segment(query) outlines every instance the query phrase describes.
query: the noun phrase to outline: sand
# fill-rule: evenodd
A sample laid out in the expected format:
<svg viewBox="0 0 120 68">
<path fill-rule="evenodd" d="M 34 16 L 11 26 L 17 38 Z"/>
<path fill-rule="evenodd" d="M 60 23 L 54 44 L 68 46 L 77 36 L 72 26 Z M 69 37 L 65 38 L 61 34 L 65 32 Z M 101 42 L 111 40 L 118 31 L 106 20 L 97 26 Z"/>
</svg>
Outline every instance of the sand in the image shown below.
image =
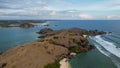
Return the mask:
<svg viewBox="0 0 120 68">
<path fill-rule="evenodd" d="M 70 66 L 67 58 L 63 58 L 60 62 L 60 68 L 70 68 Z"/>
</svg>

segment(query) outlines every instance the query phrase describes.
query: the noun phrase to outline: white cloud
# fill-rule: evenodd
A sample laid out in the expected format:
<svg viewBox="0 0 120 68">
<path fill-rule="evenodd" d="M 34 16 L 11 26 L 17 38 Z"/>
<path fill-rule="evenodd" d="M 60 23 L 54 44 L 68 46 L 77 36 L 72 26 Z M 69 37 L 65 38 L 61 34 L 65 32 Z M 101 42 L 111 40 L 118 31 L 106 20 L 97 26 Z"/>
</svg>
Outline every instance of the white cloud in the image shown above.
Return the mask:
<svg viewBox="0 0 120 68">
<path fill-rule="evenodd" d="M 92 15 L 86 14 L 81 14 L 78 16 L 82 19 L 93 19 L 94 17 Z"/>
<path fill-rule="evenodd" d="M 50 14 L 52 16 L 54 16 L 58 13 L 56 11 L 52 11 Z"/>
<path fill-rule="evenodd" d="M 13 16 L 24 18 L 29 17 L 31 17 L 31 19 L 34 15 L 34 18 L 44 18 L 48 19 L 50 18 L 59 19 L 63 18 L 61 19 L 108 19 L 115 18 L 120 19 L 120 15 L 117 15 L 118 14 L 120 14 L 119 12 L 120 10 L 120 0 L 102 0 L 94 1 L 96 0 L 91 0 L 91 2 L 88 1 L 90 0 L 82 1 L 84 2 L 78 1 L 78 4 L 77 2 L 76 4 L 77 1 L 73 2 L 65 0 L 51 0 L 53 1 L 49 0 L 0 0 L 0 16 L 3 17 L 9 16 L 11 18 Z M 117 14 L 115 15 L 111 15 L 113 14 Z M 107 16 L 108 15 L 110 16 Z"/>
<path fill-rule="evenodd" d="M 120 19 L 120 15 L 109 15 L 108 14 L 107 19 Z"/>
</svg>

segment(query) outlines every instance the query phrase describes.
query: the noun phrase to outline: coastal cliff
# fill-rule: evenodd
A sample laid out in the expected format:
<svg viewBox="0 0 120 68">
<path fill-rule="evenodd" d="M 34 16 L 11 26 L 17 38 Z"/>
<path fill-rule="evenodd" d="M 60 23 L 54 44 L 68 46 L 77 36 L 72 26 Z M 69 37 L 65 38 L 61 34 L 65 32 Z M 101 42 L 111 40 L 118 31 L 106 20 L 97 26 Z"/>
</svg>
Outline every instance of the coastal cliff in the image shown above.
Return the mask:
<svg viewBox="0 0 120 68">
<path fill-rule="evenodd" d="M 0 55 L 0 68 L 50 68 L 55 67 L 53 68 L 58 68 L 59 64 L 55 65 L 54 62 L 57 62 L 64 58 L 71 58 L 71 53 L 77 53 L 86 52 L 93 48 L 93 46 L 89 44 L 88 40 L 86 39 L 85 35 L 99 35 L 104 34 L 106 33 L 102 31 L 92 30 L 87 30 L 78 28 L 74 28 L 58 30 L 53 30 L 49 28 L 43 28 L 45 29 L 41 29 L 38 33 L 41 35 L 39 40 L 30 43 L 22 44 L 24 45 L 19 45 L 8 50 Z M 54 64 L 51 64 L 52 63 Z M 48 67 L 49 66 L 51 67 Z"/>
</svg>

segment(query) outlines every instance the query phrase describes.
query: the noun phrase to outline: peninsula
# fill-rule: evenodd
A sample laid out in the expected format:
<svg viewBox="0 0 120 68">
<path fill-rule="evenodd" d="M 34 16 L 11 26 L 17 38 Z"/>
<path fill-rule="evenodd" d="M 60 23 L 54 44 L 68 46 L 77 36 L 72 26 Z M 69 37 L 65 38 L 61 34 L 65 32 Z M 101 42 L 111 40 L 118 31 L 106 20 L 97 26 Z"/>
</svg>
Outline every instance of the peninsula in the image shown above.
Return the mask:
<svg viewBox="0 0 120 68">
<path fill-rule="evenodd" d="M 73 28 L 58 30 L 53 30 L 49 28 L 45 28 L 36 33 L 40 34 L 39 40 L 28 43 L 22 44 L 24 45 L 19 45 L 10 49 L 6 51 L 0 55 L 0 68 L 60 68 L 61 64 L 60 60 L 64 61 L 64 58 L 72 58 L 75 54 L 83 52 L 86 52 L 93 48 L 93 47 L 88 41 L 86 38 L 86 36 L 93 35 L 98 35 L 105 34 L 106 32 L 94 30 L 87 30 L 79 28 Z M 64 68 L 66 68 L 65 66 Z"/>
<path fill-rule="evenodd" d="M 25 27 L 31 27 L 36 26 L 33 24 L 38 23 L 45 23 L 47 21 L 45 20 L 0 20 L 0 27 L 20 27 L 25 28 L 23 27 L 27 28 Z"/>
</svg>

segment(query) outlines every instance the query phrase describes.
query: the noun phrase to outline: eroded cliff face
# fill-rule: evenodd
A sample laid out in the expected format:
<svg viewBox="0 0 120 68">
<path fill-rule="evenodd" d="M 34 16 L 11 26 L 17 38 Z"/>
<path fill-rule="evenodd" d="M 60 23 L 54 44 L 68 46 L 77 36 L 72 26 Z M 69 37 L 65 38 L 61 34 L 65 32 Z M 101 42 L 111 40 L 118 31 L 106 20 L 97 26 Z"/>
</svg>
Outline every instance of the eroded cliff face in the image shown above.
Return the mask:
<svg viewBox="0 0 120 68">
<path fill-rule="evenodd" d="M 46 28 L 44 29 L 43 29 L 39 32 L 37 33 L 40 33 L 42 37 L 41 36 L 40 40 L 34 42 L 28 43 L 21 45 L 19 45 L 8 50 L 2 54 L 0 56 L 0 68 L 44 68 L 44 64 L 45 66 L 46 64 L 55 62 L 56 60 L 60 60 L 65 57 L 69 57 L 71 52 L 79 53 L 81 52 L 85 52 L 93 48 L 93 46 L 91 46 L 87 40 L 83 35 L 98 35 L 99 33 L 99 31 L 89 31 L 82 29 L 78 28 L 74 28 L 59 30 L 55 30 L 55 31 L 51 29 Z M 106 32 L 100 32 L 100 34 L 104 34 Z"/>
</svg>

